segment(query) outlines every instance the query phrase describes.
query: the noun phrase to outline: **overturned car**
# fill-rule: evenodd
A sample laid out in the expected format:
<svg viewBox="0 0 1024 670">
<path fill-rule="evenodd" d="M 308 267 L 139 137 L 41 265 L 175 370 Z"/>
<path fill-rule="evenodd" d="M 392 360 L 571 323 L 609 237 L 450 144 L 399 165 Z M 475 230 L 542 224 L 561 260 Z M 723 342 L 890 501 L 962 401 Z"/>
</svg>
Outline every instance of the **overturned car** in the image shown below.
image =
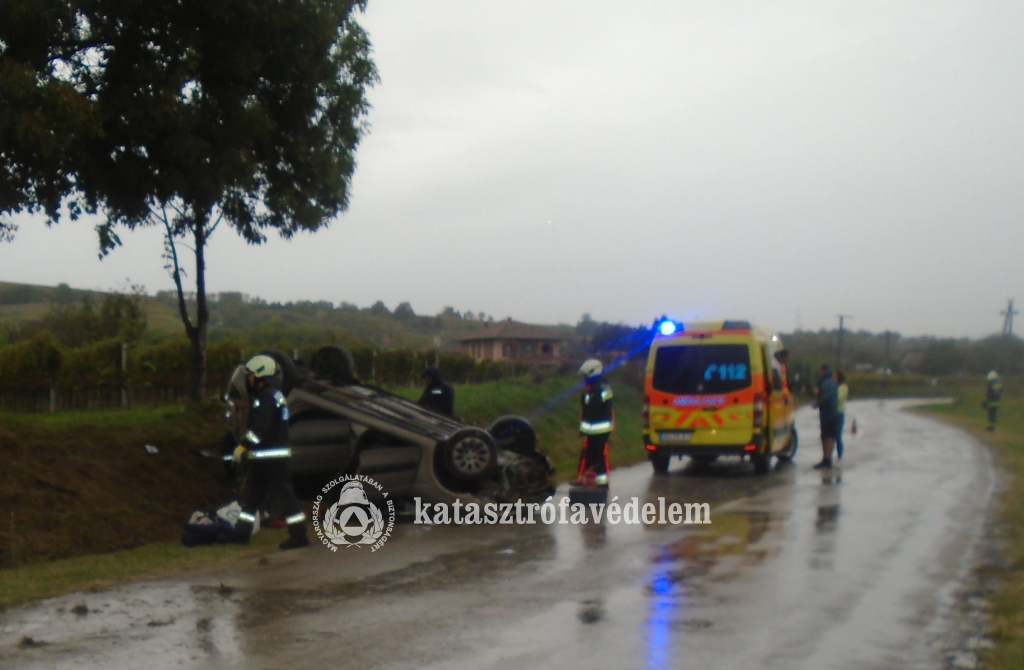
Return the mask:
<svg viewBox="0 0 1024 670">
<path fill-rule="evenodd" d="M 277 361 L 280 387 L 287 397 L 290 413 L 291 477 L 299 499 L 314 499 L 329 481 L 343 475 L 364 475 L 378 482 L 392 499 L 420 498 L 428 502 L 476 502 L 541 501 L 553 493 L 551 461 L 537 449 L 536 434 L 527 419 L 515 416 L 500 417 L 485 429 L 456 418 L 439 415 L 401 397 L 356 380 L 351 355 L 342 347 L 328 346 L 317 350 L 307 367 L 276 351 L 263 352 Z M 245 432 L 249 404 L 244 367 L 238 365 L 229 380 L 224 397 L 229 434 L 224 437 L 224 461 L 230 462 L 230 453 Z"/>
</svg>

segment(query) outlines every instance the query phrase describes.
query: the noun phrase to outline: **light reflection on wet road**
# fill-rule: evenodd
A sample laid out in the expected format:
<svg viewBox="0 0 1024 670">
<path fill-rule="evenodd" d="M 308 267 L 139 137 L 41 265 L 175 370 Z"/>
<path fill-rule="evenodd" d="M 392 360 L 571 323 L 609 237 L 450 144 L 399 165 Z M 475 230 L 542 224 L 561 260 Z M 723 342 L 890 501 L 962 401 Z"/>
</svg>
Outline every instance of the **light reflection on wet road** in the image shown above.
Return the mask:
<svg viewBox="0 0 1024 670">
<path fill-rule="evenodd" d="M 857 417 L 862 434 L 847 439 L 847 457 L 842 467 L 823 473 L 809 467 L 820 457 L 813 413 L 799 412 L 802 445 L 795 462 L 756 478 L 749 464 L 727 459 L 703 469 L 674 464 L 669 476 L 655 477 L 647 464 L 614 472 L 612 490 L 623 501 L 711 502 L 713 523 L 705 526 L 611 525 L 455 528 L 406 525 L 376 555 L 356 548 L 333 554 L 322 547 L 269 556 L 264 566 L 256 558 L 198 575 L 55 599 L 0 614 L 0 666 L 7 668 L 436 668 L 801 668 L 940 668 L 942 635 L 956 587 L 965 576 L 995 479 L 989 455 L 959 432 L 927 419 L 898 411 L 900 403 L 852 402 L 847 412 Z M 73 615 L 72 606 L 85 601 L 89 614 Z M 19 646 L 25 635 L 46 645 Z M 221 582 L 235 590 L 222 594 Z"/>
</svg>

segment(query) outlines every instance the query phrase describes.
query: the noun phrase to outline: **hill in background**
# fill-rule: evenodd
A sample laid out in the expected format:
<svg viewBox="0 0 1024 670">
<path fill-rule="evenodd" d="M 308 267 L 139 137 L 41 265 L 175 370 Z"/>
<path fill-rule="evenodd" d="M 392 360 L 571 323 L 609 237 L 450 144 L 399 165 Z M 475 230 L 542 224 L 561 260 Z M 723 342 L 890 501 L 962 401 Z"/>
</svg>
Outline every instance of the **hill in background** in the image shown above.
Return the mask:
<svg viewBox="0 0 1024 670">
<path fill-rule="evenodd" d="M 209 296 L 209 334 L 211 342 L 232 339 L 257 346 L 286 344 L 292 347 L 328 342 L 352 346 L 359 344 L 381 347 L 399 347 L 417 349 L 437 347 L 456 351 L 458 339 L 476 331 L 494 320 L 493 316 L 469 312 L 463 313 L 449 306 L 438 315 L 417 315 L 409 303 L 402 303 L 392 310 L 380 301 L 369 307 L 362 308 L 347 302 L 340 303 L 304 301 L 272 304 L 234 291 Z M 54 287 L 0 282 L 0 330 L 13 334 L 30 322 L 36 322 L 52 314 L 55 309 L 78 306 L 85 300 L 96 306 L 108 293 L 71 288 L 65 284 Z M 140 303 L 149 321 L 145 340 L 156 341 L 184 336 L 175 293 L 162 291 L 153 296 L 139 293 Z M 573 326 L 548 326 L 559 338 L 576 339 Z M 188 299 L 190 312 L 194 314 L 194 302 Z"/>
<path fill-rule="evenodd" d="M 271 303 L 233 291 L 210 295 L 210 343 L 231 339 L 245 346 L 270 346 L 285 350 L 331 343 L 352 347 L 458 350 L 458 339 L 482 328 L 492 317 L 447 307 L 438 315 L 417 315 L 407 301 L 390 310 L 382 301 L 364 309 L 350 303 L 312 302 Z M 921 337 L 905 338 L 898 333 L 878 334 L 865 331 L 846 331 L 843 335 L 842 361 L 845 368 L 878 371 L 887 367 L 896 372 L 944 375 L 963 373 L 982 374 L 993 368 L 1012 375 L 1024 371 L 1024 345 L 1018 337 L 994 335 L 983 339 Z M 0 282 L 0 344 L 14 340 L 56 312 L 81 305 L 85 300 L 96 306 L 110 294 L 61 286 L 49 287 Z M 586 315 L 575 325 L 545 326 L 564 340 L 563 355 L 575 359 L 592 352 L 637 351 L 639 357 L 647 354 L 640 345 L 650 337 L 649 327 L 595 322 Z M 837 363 L 839 334 L 836 329 L 780 334 L 794 358 L 792 367 L 811 377 L 820 362 Z M 153 342 L 184 337 L 175 295 L 165 290 L 153 296 L 137 293 L 148 322 L 143 341 Z"/>
</svg>

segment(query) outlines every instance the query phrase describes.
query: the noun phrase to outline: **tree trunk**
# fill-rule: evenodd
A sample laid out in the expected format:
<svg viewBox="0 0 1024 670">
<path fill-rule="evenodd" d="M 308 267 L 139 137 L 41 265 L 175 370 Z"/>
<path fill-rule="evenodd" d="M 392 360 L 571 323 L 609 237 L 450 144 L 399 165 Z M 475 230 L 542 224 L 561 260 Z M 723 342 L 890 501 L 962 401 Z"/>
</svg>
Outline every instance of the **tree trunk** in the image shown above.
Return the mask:
<svg viewBox="0 0 1024 670">
<path fill-rule="evenodd" d="M 195 402 L 201 404 L 204 400 L 208 322 L 209 317 L 205 281 L 205 227 L 207 219 L 206 212 L 196 214 L 194 231 L 196 286 L 196 323 L 188 331 L 191 347 L 189 396 Z"/>
</svg>

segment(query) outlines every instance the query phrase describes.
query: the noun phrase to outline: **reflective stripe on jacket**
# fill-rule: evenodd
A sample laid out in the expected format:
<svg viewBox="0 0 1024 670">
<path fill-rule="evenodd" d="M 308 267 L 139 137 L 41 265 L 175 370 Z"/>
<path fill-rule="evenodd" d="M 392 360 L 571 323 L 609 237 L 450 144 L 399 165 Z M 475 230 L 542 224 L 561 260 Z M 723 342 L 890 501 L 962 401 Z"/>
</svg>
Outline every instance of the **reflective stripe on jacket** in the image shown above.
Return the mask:
<svg viewBox="0 0 1024 670">
<path fill-rule="evenodd" d="M 252 399 L 248 414 L 246 429 L 242 445 L 249 449 L 251 458 L 280 458 L 290 456 L 288 422 L 290 417 L 287 403 L 283 392 L 268 385 L 260 389 Z M 256 455 L 262 451 L 267 455 Z"/>
<path fill-rule="evenodd" d="M 588 381 L 581 399 L 581 418 L 579 430 L 586 435 L 596 435 L 610 433 L 614 430 L 613 393 L 609 384 L 603 378 L 599 377 Z"/>
</svg>

